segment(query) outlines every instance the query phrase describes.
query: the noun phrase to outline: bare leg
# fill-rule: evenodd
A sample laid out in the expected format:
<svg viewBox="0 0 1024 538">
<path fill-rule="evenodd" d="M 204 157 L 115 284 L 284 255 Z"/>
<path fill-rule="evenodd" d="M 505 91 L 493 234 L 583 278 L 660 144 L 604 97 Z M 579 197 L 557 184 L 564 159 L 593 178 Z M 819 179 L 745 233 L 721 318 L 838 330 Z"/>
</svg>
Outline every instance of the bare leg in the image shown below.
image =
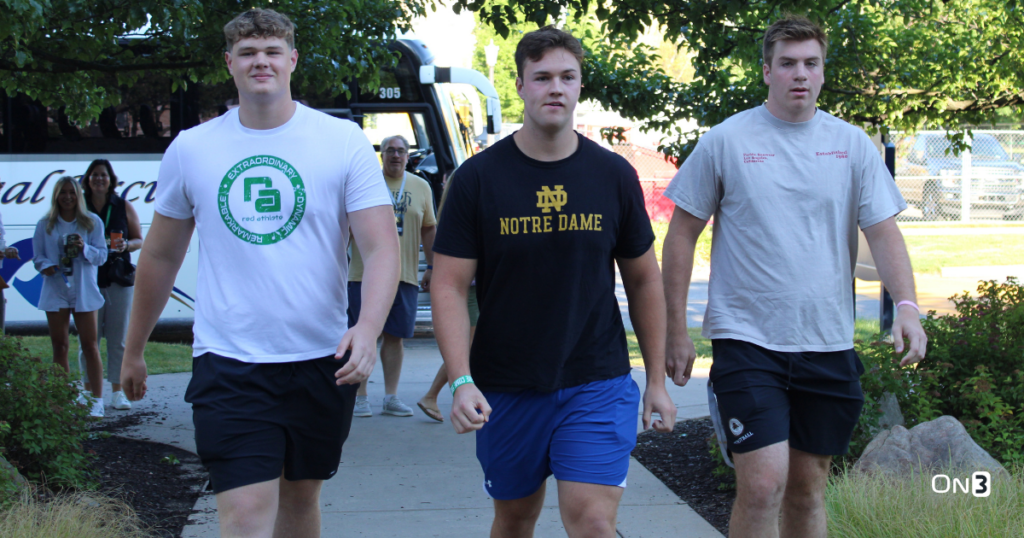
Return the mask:
<svg viewBox="0 0 1024 538">
<path fill-rule="evenodd" d="M 432 418 L 443 423 L 443 416 L 440 412 L 437 402 L 438 396 L 442 388 L 448 384 L 448 380 L 446 366 L 442 363 L 430 387 L 425 395 L 418 402 L 419 407 Z M 470 327 L 470 343 L 475 335 L 476 326 Z M 431 414 L 428 410 L 433 412 L 435 414 Z"/>
<path fill-rule="evenodd" d="M 319 538 L 321 531 L 320 493 L 322 481 L 318 480 L 310 480 L 288 481 L 282 477 L 280 481 L 279 498 L 279 503 L 274 531 L 274 538 Z"/>
<path fill-rule="evenodd" d="M 220 526 L 220 537 L 225 538 L 272 538 L 279 507 L 279 477 L 272 480 L 249 485 L 218 493 L 216 497 Z"/>
<path fill-rule="evenodd" d="M 69 339 L 70 309 L 62 309 L 57 312 L 46 312 L 53 353 L 53 362 L 64 368 L 65 372 L 70 373 L 70 369 L 68 361 Z"/>
<path fill-rule="evenodd" d="M 96 311 L 89 312 L 73 312 L 75 323 L 79 333 L 90 385 L 89 389 L 98 400 L 102 397 L 103 381 L 103 366 L 99 354 L 99 349 L 97 340 Z"/>
<path fill-rule="evenodd" d="M 779 536 L 779 511 L 785 489 L 789 467 L 789 454 L 788 441 L 783 441 L 751 452 L 733 455 L 737 478 L 737 495 L 730 520 L 730 538 L 774 538 Z"/>
<path fill-rule="evenodd" d="M 391 335 L 387 333 L 382 333 L 383 341 L 380 350 L 380 355 L 385 384 L 385 395 L 397 395 L 397 389 L 399 382 L 404 355 L 403 339 Z"/>
<path fill-rule="evenodd" d="M 789 453 L 789 472 L 785 491 L 782 501 L 780 532 L 781 536 L 788 537 L 824 538 L 827 534 L 827 520 L 824 505 L 824 496 L 830 469 L 831 457 L 817 455 L 790 448 Z"/>
<path fill-rule="evenodd" d="M 617 509 L 624 491 L 621 487 L 558 480 L 559 506 L 563 523 L 569 538 L 615 538 Z"/>
<path fill-rule="evenodd" d="M 542 509 L 545 493 L 546 483 L 542 483 L 539 489 L 528 497 L 514 500 L 494 500 L 495 516 L 490 536 L 492 538 L 532 538 Z"/>
</svg>

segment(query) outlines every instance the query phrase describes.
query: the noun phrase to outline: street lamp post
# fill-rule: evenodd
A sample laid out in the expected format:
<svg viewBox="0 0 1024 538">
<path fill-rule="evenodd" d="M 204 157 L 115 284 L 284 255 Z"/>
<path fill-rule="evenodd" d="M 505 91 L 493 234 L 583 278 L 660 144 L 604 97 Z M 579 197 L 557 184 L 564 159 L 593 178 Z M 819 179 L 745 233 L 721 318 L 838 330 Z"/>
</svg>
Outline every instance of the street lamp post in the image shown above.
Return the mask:
<svg viewBox="0 0 1024 538">
<path fill-rule="evenodd" d="M 484 47 L 485 57 L 486 63 L 489 69 L 489 79 L 492 85 L 494 84 L 494 68 L 496 64 L 499 50 L 499 46 L 494 44 L 493 39 L 491 39 L 489 45 Z M 493 142 L 493 134 L 488 133 L 487 138 L 487 146 L 490 147 Z M 500 125 L 496 127 L 500 129 Z"/>
</svg>

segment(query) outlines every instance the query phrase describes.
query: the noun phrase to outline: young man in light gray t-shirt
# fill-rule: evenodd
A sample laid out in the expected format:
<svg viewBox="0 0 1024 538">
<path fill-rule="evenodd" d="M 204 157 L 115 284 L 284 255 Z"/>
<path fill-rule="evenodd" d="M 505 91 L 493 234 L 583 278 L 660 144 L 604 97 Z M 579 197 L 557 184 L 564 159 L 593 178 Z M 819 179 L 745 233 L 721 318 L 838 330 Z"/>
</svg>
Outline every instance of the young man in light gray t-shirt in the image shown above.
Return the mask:
<svg viewBox="0 0 1024 538">
<path fill-rule="evenodd" d="M 730 536 L 826 536 L 823 498 L 831 456 L 845 453 L 864 401 L 858 378 L 864 369 L 853 350 L 854 325 L 852 283 L 860 227 L 866 235 L 881 276 L 898 305 L 893 330 L 896 351 L 903 352 L 905 336 L 911 343 L 901 365 L 917 362 L 925 355 L 926 337 L 920 323 L 909 256 L 894 217 L 907 206 L 865 132 L 814 107 L 823 82 L 826 38 L 820 27 L 801 17 L 790 17 L 773 24 L 765 33 L 763 74 L 770 91 L 766 104 L 735 115 L 706 133 L 664 194 L 677 204 L 664 247 L 664 275 L 668 309 L 667 372 L 679 386 L 687 383 L 696 351 L 686 331 L 686 301 L 696 241 L 709 219 L 715 217 L 708 302 L 702 333 L 713 341 L 714 362 L 710 376 L 718 411 L 713 417 L 734 458 L 737 475 L 737 496 L 730 524 Z"/>
</svg>

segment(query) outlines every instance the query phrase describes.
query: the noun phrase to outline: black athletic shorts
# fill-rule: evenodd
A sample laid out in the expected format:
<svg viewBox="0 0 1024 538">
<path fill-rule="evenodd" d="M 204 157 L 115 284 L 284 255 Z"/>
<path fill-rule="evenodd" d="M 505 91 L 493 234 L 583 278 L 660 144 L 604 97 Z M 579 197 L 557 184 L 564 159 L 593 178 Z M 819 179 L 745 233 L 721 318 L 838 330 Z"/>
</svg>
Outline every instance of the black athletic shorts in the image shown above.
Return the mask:
<svg viewBox="0 0 1024 538">
<path fill-rule="evenodd" d="M 727 439 L 729 450 L 735 453 L 745 453 L 787 440 L 792 448 L 818 455 L 841 455 L 846 453 L 864 401 L 859 379 L 865 369 L 853 349 L 833 352 L 777 352 L 743 341 L 716 338 L 713 343 L 713 363 L 709 377 L 717 401 L 720 423 Z"/>
<path fill-rule="evenodd" d="M 350 430 L 357 385 L 336 386 L 334 374 L 349 359 L 335 360 L 333 356 L 287 363 L 254 364 L 207 353 L 193 359 L 193 373 L 185 395 L 185 401 L 192 404 L 197 452 L 210 474 L 214 491 L 218 493 L 239 487 L 275 479 L 283 475 L 286 480 L 327 479 L 337 473 L 343 444 Z"/>
</svg>

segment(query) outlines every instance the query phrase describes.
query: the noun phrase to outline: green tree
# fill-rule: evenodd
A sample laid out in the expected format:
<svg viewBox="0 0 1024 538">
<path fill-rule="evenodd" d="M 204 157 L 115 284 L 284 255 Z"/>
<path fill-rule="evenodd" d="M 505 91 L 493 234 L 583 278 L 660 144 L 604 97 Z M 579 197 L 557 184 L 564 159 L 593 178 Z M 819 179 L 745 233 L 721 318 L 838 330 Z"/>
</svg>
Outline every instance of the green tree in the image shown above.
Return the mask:
<svg viewBox="0 0 1024 538">
<path fill-rule="evenodd" d="M 493 27 L 479 23 L 479 16 L 474 16 L 476 23 L 474 30 L 476 45 L 473 58 L 473 69 L 488 75 L 488 70 L 484 49 L 491 41 L 499 47 L 497 62 L 494 68 L 494 84 L 501 101 L 502 118 L 505 123 L 523 123 L 523 103 L 516 92 L 515 81 L 517 74 L 514 54 L 516 46 L 523 33 L 532 29 L 528 24 L 515 24 L 506 37 L 501 36 Z"/>
<path fill-rule="evenodd" d="M 399 31 L 410 28 L 410 20 L 434 5 L 433 0 L 353 0 L 325 2 L 308 0 L 263 0 L 247 3 L 230 0 L 181 1 L 173 0 L 5 0 L 0 3 L 0 85 L 10 97 L 22 93 L 47 105 L 66 105 L 69 117 L 82 121 L 96 117 L 103 108 L 120 103 L 120 89 L 131 87 L 141 80 L 169 77 L 174 87 L 191 82 L 218 83 L 229 78 L 222 59 L 224 50 L 223 25 L 246 8 L 267 6 L 290 16 L 297 28 L 296 48 L 300 51 L 300 65 L 293 80 L 296 89 L 318 91 L 344 91 L 345 80 L 357 77 L 373 86 L 379 83 L 379 67 L 395 62 L 386 47 Z"/>
<path fill-rule="evenodd" d="M 602 24 L 603 37 L 591 49 L 584 70 L 584 98 L 591 98 L 650 129 L 666 131 L 673 135 L 663 144 L 669 153 L 684 158 L 692 151 L 703 130 L 740 111 L 763 102 L 768 93 L 761 76 L 761 37 L 766 26 L 786 13 L 805 14 L 823 24 L 830 34 L 825 83 L 818 106 L 848 121 L 866 126 L 870 132 L 891 129 L 913 131 L 929 125 L 954 129 L 994 121 L 1000 108 L 1024 106 L 1024 7 L 1015 1 L 983 0 L 507 0 L 507 5 L 498 5 L 492 0 L 456 0 L 456 6 L 477 11 L 482 21 L 504 36 L 520 21 L 542 22 L 565 11 L 577 20 L 593 16 Z M 692 82 L 677 82 L 660 68 L 657 50 L 635 42 L 638 35 L 651 27 L 664 29 L 667 40 L 694 51 Z M 678 120 L 698 121 L 700 128 L 686 133 L 673 126 Z M 953 142 L 962 142 L 963 133 L 952 133 Z"/>
</svg>

